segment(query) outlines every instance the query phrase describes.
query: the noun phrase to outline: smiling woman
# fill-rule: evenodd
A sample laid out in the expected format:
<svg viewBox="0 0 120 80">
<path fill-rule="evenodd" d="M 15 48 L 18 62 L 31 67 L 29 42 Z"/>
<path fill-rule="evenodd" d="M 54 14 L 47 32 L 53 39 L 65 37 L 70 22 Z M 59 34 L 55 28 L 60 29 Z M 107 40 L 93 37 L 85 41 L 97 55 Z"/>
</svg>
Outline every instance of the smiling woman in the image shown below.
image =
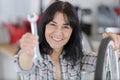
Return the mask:
<svg viewBox="0 0 120 80">
<path fill-rule="evenodd" d="M 17 59 L 18 64 L 20 73 L 22 74 L 26 74 L 27 75 L 22 75 L 21 78 L 25 77 L 30 79 L 33 80 L 32 76 L 33 78 L 34 76 L 34 80 L 40 79 L 41 80 L 46 80 L 50 79 L 51 80 L 55 79 L 60 80 L 70 80 L 74 79 L 75 80 L 79 80 L 80 78 L 80 59 L 81 59 L 83 54 L 82 50 L 81 39 L 81 32 L 79 24 L 79 22 L 76 10 L 75 9 L 71 4 L 67 2 L 57 1 L 49 6 L 44 13 L 38 27 L 38 36 L 35 36 L 34 35 L 30 33 L 26 33 L 20 40 L 20 45 L 21 47 L 20 54 Z M 34 55 L 34 49 L 33 49 L 39 42 L 40 52 L 42 56 L 43 60 L 37 61 L 39 63 L 35 64 L 32 62 Z M 23 70 L 25 70 L 30 70 L 30 73 L 29 71 L 27 72 Z M 49 67 L 49 70 L 45 69 Z M 38 38 L 39 36 L 39 41 L 38 43 Z M 32 75 L 28 76 L 26 76 L 30 74 Z M 39 75 L 34 75 L 37 74 Z M 32 68 L 32 72 L 31 70 Z M 37 68 L 37 72 L 36 70 Z M 75 76 L 74 74 L 75 72 Z"/>
</svg>

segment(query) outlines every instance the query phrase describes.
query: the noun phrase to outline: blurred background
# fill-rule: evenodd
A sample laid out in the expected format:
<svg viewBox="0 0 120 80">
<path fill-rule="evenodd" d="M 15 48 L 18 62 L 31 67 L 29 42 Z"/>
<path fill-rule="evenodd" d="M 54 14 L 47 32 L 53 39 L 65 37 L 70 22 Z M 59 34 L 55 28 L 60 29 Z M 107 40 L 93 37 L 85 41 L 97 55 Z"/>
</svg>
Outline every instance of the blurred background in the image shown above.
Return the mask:
<svg viewBox="0 0 120 80">
<path fill-rule="evenodd" d="M 18 51 L 19 45 L 19 40 L 22 36 L 24 33 L 29 32 L 31 31 L 30 26 L 30 24 L 26 18 L 29 13 L 36 12 L 39 16 L 38 22 L 39 22 L 41 17 L 42 17 L 42 14 L 47 7 L 52 3 L 59 0 L 0 0 L 0 80 L 19 80 L 16 72 L 16 68 L 14 63 L 14 59 L 13 57 L 16 53 Z M 77 10 L 80 21 L 84 35 L 85 35 L 88 42 L 92 48 L 93 50 L 97 52 L 100 40 L 102 39 L 101 35 L 103 32 L 107 32 L 120 33 L 120 0 L 60 0 L 63 1 L 67 1 L 74 5 L 74 6 L 76 9 Z"/>
</svg>

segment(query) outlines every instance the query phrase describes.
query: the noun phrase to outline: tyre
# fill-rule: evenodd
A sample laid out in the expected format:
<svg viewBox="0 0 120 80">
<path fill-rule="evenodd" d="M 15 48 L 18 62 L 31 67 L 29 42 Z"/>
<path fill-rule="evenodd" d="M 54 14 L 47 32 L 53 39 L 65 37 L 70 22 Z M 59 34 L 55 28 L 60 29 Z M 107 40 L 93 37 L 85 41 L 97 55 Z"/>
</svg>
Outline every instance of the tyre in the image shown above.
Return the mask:
<svg viewBox="0 0 120 80">
<path fill-rule="evenodd" d="M 97 59 L 96 68 L 95 72 L 95 76 L 94 80 L 119 80 L 119 78 L 120 80 L 119 75 L 120 77 L 119 72 L 118 57 L 118 51 L 115 51 L 114 49 L 114 45 L 113 41 L 109 38 L 106 38 L 102 40 L 99 48 Z"/>
</svg>

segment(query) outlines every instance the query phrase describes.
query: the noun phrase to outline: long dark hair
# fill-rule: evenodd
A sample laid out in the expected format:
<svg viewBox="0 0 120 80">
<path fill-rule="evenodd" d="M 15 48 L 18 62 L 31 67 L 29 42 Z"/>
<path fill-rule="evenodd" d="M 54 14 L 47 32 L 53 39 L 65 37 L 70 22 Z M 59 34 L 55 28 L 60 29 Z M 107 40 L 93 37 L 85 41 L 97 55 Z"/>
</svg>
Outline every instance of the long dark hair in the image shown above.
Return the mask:
<svg viewBox="0 0 120 80">
<path fill-rule="evenodd" d="M 73 30 L 72 34 L 69 41 L 68 42 L 64 47 L 65 55 L 64 53 L 63 58 L 67 60 L 68 61 L 75 63 L 76 61 L 80 60 L 83 54 L 82 50 L 81 37 L 81 30 L 80 26 L 81 28 L 79 21 L 77 13 L 75 9 L 71 4 L 67 2 L 66 2 L 59 1 L 55 2 L 48 7 L 44 13 L 43 12 L 42 18 L 38 27 L 39 40 L 40 44 L 39 47 L 40 45 L 40 51 L 42 55 L 47 54 L 49 54 L 52 49 L 47 42 L 45 38 L 45 28 L 46 24 L 47 24 L 51 21 L 52 21 L 56 12 L 60 12 L 66 15 L 68 19 L 70 25 Z"/>
</svg>

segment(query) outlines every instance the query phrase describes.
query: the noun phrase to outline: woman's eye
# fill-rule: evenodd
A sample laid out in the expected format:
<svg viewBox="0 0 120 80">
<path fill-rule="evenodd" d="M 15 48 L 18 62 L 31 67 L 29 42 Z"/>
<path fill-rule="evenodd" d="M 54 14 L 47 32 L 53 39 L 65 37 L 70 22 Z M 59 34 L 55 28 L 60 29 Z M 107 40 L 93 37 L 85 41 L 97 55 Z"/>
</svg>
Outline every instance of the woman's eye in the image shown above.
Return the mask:
<svg viewBox="0 0 120 80">
<path fill-rule="evenodd" d="M 64 28 L 69 29 L 71 27 L 67 25 L 65 26 L 64 27 Z"/>
<path fill-rule="evenodd" d="M 55 26 L 55 24 L 54 23 L 50 23 L 51 26 Z"/>
</svg>

